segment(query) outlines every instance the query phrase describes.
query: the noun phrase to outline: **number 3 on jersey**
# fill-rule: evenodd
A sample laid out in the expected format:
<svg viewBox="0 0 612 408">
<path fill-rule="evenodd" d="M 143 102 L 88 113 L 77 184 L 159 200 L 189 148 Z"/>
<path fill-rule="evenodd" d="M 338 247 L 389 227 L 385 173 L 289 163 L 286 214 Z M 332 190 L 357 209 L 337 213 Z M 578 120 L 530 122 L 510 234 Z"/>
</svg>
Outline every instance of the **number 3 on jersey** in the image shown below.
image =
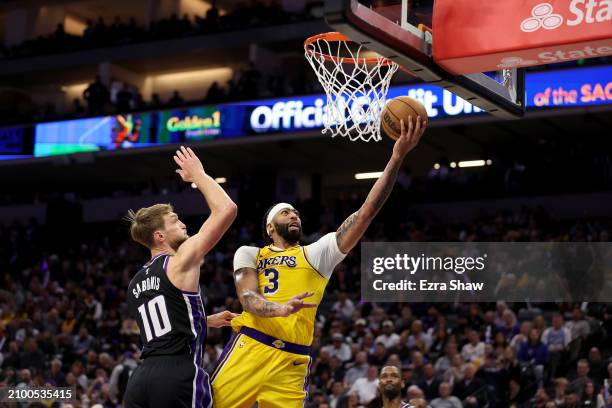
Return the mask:
<svg viewBox="0 0 612 408">
<path fill-rule="evenodd" d="M 151 341 L 154 337 L 157 338 L 167 333 L 171 330 L 171 326 L 166 306 L 164 295 L 159 295 L 138 307 L 138 310 L 142 319 L 147 342 Z M 151 332 L 151 324 L 152 322 L 153 329 L 153 333 Z M 147 308 L 149 313 L 150 319 L 147 315 Z"/>
<path fill-rule="evenodd" d="M 269 268 L 264 270 L 264 277 L 268 279 L 268 285 L 264 287 L 264 294 L 272 294 L 278 291 L 279 285 L 278 278 L 279 280 L 279 274 L 278 270 L 273 268 Z"/>
</svg>

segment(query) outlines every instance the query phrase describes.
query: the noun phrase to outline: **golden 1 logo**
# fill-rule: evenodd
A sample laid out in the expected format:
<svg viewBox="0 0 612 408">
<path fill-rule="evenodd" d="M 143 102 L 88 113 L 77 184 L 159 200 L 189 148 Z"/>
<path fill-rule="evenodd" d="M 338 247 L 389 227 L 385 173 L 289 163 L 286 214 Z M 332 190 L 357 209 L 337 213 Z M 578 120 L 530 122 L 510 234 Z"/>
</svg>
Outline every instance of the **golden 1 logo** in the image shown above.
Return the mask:
<svg viewBox="0 0 612 408">
<path fill-rule="evenodd" d="M 208 117 L 202 117 L 197 115 L 193 115 L 182 118 L 175 116 L 170 117 L 167 121 L 166 125 L 169 132 L 178 132 L 185 131 L 188 136 L 213 135 L 217 135 L 221 133 L 220 122 L 221 116 L 220 111 L 216 110 Z"/>
</svg>

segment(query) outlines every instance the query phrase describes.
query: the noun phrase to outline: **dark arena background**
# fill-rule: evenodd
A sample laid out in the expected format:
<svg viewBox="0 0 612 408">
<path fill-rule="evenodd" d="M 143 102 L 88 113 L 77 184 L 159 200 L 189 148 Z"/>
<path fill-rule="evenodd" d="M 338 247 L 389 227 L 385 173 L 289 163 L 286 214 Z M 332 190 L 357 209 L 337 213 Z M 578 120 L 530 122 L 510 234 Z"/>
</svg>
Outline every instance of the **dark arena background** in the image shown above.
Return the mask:
<svg viewBox="0 0 612 408">
<path fill-rule="evenodd" d="M 299 209 L 303 225 L 302 243 L 310 243 L 338 228 L 345 218 L 359 208 L 394 148 L 391 139 L 367 143 L 321 134 L 325 93 L 304 56 L 304 39 L 330 29 L 324 20 L 324 2 L 305 0 L 48 0 L 2 0 L 0 10 L 0 388 L 74 387 L 74 401 L 3 403 L 12 406 L 121 407 L 129 377 L 139 364 L 142 344 L 136 319 L 127 312 L 127 285 L 151 253 L 130 239 L 126 211 L 158 203 L 171 203 L 193 235 L 209 213 L 200 193 L 178 177 L 172 155 L 181 144 L 193 148 L 207 170 L 238 205 L 238 217 L 202 264 L 200 286 L 206 312 L 243 311 L 235 289 L 232 264 L 235 251 L 242 245 L 263 245 L 261 223 L 268 206 L 287 201 Z M 434 86 L 400 73 L 391 82 L 390 96 L 411 95 L 427 106 L 430 122 L 421 142 L 407 157 L 391 195 L 361 241 L 418 242 L 609 242 L 612 225 L 612 63 L 607 56 L 527 68 L 526 77 L 526 115 L 510 122 L 488 114 Z M 381 367 L 395 364 L 403 377 L 402 399 L 434 408 L 459 407 L 612 407 L 612 303 L 574 302 L 435 302 L 373 303 L 362 301 L 359 245 L 334 269 L 317 315 L 305 408 L 383 407 L 377 381 Z M 231 327 L 208 330 L 202 365 L 210 374 L 231 334 Z M 572 271 L 577 282 L 590 279 L 586 270 Z M 529 276 L 516 274 L 517 285 L 530 285 Z M 414 1 L 416 11 L 432 2 Z"/>
</svg>

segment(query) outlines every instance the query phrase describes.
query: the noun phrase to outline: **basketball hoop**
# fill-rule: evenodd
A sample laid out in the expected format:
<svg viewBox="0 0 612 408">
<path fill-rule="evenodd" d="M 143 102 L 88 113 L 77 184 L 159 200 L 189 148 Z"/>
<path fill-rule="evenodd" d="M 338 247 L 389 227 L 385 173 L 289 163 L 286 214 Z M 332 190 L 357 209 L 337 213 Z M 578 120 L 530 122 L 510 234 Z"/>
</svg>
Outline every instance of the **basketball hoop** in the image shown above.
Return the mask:
<svg viewBox="0 0 612 408">
<path fill-rule="evenodd" d="M 366 142 L 372 140 L 377 141 L 381 140 L 379 119 L 383 110 L 391 79 L 399 67 L 395 62 L 369 51 L 361 45 L 355 43 L 343 34 L 336 32 L 329 32 L 310 37 L 304 43 L 305 55 L 327 95 L 327 104 L 325 108 L 324 127 L 323 133 L 330 131 L 333 137 L 337 136 L 348 137 L 351 141 L 362 140 Z"/>
</svg>

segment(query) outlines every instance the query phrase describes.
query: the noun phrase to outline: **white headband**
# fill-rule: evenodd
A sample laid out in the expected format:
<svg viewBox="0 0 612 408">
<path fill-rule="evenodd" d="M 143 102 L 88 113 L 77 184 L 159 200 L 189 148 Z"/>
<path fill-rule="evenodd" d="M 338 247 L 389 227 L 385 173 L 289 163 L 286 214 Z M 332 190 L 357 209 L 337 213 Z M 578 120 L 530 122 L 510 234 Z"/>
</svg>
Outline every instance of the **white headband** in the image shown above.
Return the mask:
<svg viewBox="0 0 612 408">
<path fill-rule="evenodd" d="M 285 203 L 279 203 L 272 207 L 272 208 L 268 214 L 266 222 L 266 226 L 267 225 L 271 223 L 274 216 L 279 212 L 284 209 L 288 209 L 295 210 L 293 206 L 291 204 Z"/>
</svg>

